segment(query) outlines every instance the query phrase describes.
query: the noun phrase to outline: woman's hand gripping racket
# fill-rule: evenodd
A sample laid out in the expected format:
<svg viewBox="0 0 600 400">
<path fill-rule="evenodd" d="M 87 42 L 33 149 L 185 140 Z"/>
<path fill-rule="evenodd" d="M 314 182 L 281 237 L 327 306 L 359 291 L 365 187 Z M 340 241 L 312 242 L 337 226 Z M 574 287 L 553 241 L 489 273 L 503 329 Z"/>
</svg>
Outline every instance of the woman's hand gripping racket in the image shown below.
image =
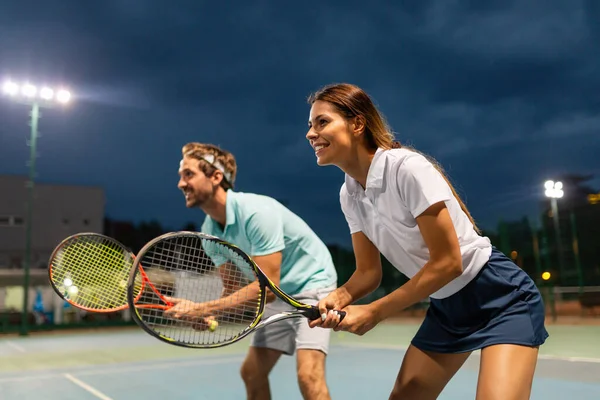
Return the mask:
<svg viewBox="0 0 600 400">
<path fill-rule="evenodd" d="M 135 255 L 121 243 L 109 237 L 95 233 L 79 233 L 64 239 L 55 249 L 50 258 L 48 271 L 51 285 L 55 292 L 63 299 L 73 306 L 87 311 L 104 313 L 119 311 L 128 308 L 127 295 L 127 288 L 129 275 L 134 263 Z M 132 292 L 135 303 L 149 290 L 152 291 L 163 300 L 163 304 L 150 304 L 138 306 L 164 310 L 174 305 L 165 299 L 140 265 L 140 274 L 132 284 Z M 153 280 L 169 280 L 168 274 L 156 275 Z"/>
<path fill-rule="evenodd" d="M 236 246 L 216 237 L 197 232 L 175 232 L 162 235 L 147 243 L 138 254 L 128 280 L 128 300 L 134 320 L 149 334 L 167 343 L 190 348 L 211 348 L 225 346 L 240 340 L 257 329 L 287 318 L 307 318 L 311 320 L 321 318 L 319 310 L 316 306 L 302 303 L 285 293 L 269 279 L 250 257 Z M 167 299 L 175 305 L 164 312 L 147 307 L 162 301 L 151 293 L 136 300 L 135 283 L 142 272 L 142 264 L 147 274 L 156 269 L 166 271 L 176 276 L 172 287 L 162 287 L 169 291 Z M 267 289 L 271 290 L 275 295 L 290 306 L 290 311 L 281 312 L 263 320 Z M 214 318 L 219 321 L 218 328 L 214 330 L 198 330 L 195 322 Z M 342 311 L 337 311 L 342 320 L 346 314 Z"/>
</svg>

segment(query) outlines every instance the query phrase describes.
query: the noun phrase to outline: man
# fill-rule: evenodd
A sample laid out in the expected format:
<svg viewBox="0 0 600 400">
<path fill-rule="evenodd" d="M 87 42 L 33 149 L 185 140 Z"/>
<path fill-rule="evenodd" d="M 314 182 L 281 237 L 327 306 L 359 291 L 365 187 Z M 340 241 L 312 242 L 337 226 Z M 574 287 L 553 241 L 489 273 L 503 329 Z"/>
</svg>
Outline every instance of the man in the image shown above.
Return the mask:
<svg viewBox="0 0 600 400">
<path fill-rule="evenodd" d="M 233 190 L 237 169 L 236 161 L 232 154 L 211 144 L 188 143 L 182 149 L 178 188 L 184 192 L 187 208 L 200 208 L 207 215 L 200 231 L 219 237 L 236 245 L 249 254 L 271 280 L 285 292 L 301 301 L 310 304 L 315 304 L 336 288 L 337 276 L 330 253 L 325 245 L 303 220 L 272 198 L 256 194 L 237 192 Z M 241 367 L 241 375 L 246 387 L 248 399 L 270 399 L 269 374 L 282 354 L 293 355 L 296 351 L 298 383 L 304 399 L 330 399 L 325 377 L 325 359 L 327 355 L 331 329 L 311 329 L 305 319 L 288 319 L 268 326 L 255 332 L 247 355 Z M 265 310 L 265 317 L 289 308 L 285 303 L 271 296 Z"/>
</svg>

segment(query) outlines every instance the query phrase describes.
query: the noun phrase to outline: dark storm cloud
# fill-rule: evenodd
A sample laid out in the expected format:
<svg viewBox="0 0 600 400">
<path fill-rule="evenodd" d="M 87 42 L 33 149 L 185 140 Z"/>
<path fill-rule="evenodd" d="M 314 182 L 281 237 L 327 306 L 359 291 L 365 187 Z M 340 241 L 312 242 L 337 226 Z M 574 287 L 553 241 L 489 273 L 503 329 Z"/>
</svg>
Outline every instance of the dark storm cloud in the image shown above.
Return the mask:
<svg viewBox="0 0 600 400">
<path fill-rule="evenodd" d="M 326 238 L 346 238 L 347 231 L 337 202 L 342 175 L 335 167 L 317 168 L 313 152 L 304 139 L 308 114 L 307 95 L 325 83 L 347 81 L 362 85 L 377 101 L 400 140 L 420 148 L 441 161 L 479 221 L 492 226 L 502 214 L 511 219 L 537 210 L 542 181 L 561 172 L 590 172 L 598 153 L 600 66 L 600 8 L 595 1 L 414 1 L 366 7 L 363 2 L 307 2 L 283 5 L 178 1 L 174 3 L 129 1 L 13 2 L 0 6 L 0 74 L 52 77 L 72 83 L 79 98 L 70 112 L 48 114 L 42 126 L 49 133 L 42 140 L 40 163 L 44 179 L 102 184 L 107 188 L 109 213 L 122 218 L 159 218 L 174 226 L 196 216 L 183 208 L 175 184 L 180 145 L 191 140 L 214 142 L 236 153 L 240 167 L 238 188 L 284 198 Z M 0 162 L 1 171 L 21 172 L 27 149 L 13 132 L 23 128 L 24 115 L 15 115 L 13 106 L 0 110 L 2 140 L 11 151 Z M 137 202 L 139 191 L 150 187 L 155 194 Z M 567 151 L 577 151 L 577 157 L 568 156 Z"/>
</svg>

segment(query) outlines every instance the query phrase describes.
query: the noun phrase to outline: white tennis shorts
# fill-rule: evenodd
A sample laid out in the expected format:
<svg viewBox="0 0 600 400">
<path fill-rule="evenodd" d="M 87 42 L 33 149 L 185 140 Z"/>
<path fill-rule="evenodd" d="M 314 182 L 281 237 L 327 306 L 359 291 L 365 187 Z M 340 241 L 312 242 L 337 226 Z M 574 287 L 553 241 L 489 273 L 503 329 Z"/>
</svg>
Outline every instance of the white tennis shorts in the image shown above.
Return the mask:
<svg viewBox="0 0 600 400">
<path fill-rule="evenodd" d="M 319 350 L 326 354 L 328 353 L 331 331 L 331 329 L 319 328 L 321 327 L 310 328 L 308 324 L 308 319 L 304 318 L 291 318 L 276 322 L 254 332 L 251 341 L 251 346 L 268 348 L 278 350 L 287 355 L 293 355 L 297 349 L 308 349 Z M 299 301 L 307 304 L 316 305 L 318 301 L 325 297 L 336 288 L 336 286 L 325 288 L 308 290 L 292 297 Z M 270 316 L 280 312 L 293 310 L 295 309 L 278 298 L 265 306 L 263 318 L 267 318 Z"/>
</svg>

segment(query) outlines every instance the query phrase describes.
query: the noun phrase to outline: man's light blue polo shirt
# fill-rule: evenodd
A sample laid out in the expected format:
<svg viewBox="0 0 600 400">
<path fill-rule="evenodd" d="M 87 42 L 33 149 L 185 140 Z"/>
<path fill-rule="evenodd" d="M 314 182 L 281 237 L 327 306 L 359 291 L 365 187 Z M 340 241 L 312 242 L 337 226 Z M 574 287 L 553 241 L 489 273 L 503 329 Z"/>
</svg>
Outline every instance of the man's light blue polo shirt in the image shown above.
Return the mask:
<svg viewBox="0 0 600 400">
<path fill-rule="evenodd" d="M 226 201 L 226 224 L 224 228 L 207 215 L 200 231 L 220 238 L 237 246 L 252 257 L 266 255 L 282 251 L 282 260 L 279 285 L 283 291 L 292 296 L 310 289 L 329 287 L 337 285 L 337 274 L 328 248 L 302 219 L 273 198 L 263 195 L 228 190 Z M 221 261 L 210 253 L 210 249 L 205 249 L 217 266 Z"/>
</svg>

